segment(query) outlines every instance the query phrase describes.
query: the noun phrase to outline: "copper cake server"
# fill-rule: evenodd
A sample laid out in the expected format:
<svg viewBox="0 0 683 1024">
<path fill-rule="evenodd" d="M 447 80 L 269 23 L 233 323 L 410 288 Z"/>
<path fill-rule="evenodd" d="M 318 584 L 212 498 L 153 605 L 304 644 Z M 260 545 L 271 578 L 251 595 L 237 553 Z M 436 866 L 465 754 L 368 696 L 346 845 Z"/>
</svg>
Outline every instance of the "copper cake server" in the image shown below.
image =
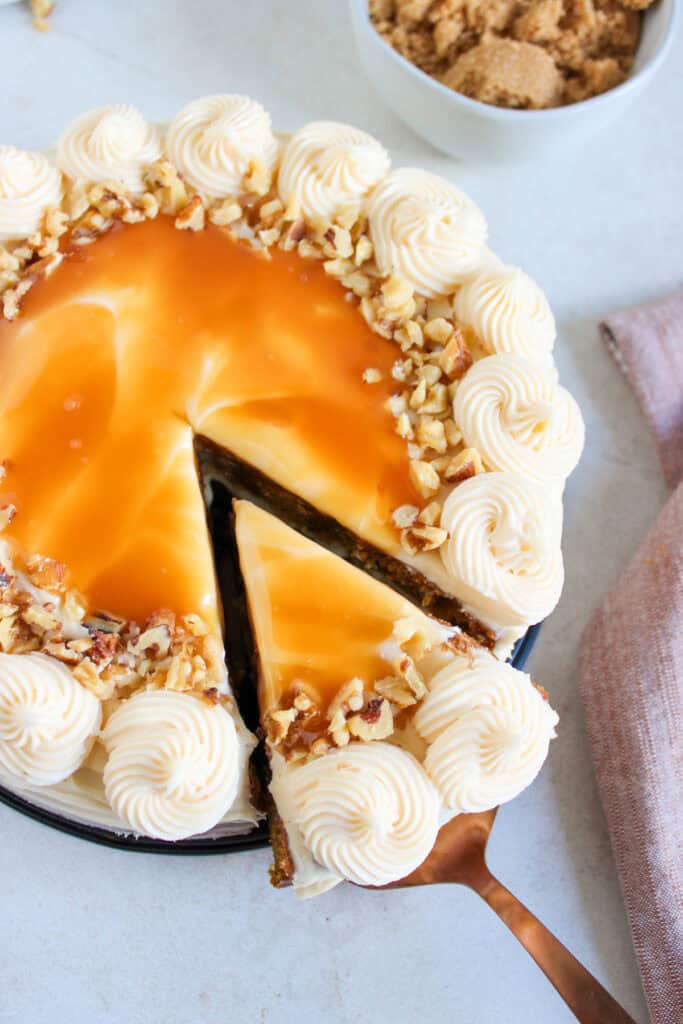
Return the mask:
<svg viewBox="0 0 683 1024">
<path fill-rule="evenodd" d="M 507 889 L 493 876 L 487 866 L 485 856 L 487 844 L 498 808 L 483 813 L 458 815 L 442 827 L 432 852 L 422 865 L 405 878 L 382 888 L 396 888 L 447 883 L 464 884 L 479 894 L 502 920 L 536 962 L 581 1024 L 635 1024 L 633 1019 L 539 920 Z"/>
</svg>

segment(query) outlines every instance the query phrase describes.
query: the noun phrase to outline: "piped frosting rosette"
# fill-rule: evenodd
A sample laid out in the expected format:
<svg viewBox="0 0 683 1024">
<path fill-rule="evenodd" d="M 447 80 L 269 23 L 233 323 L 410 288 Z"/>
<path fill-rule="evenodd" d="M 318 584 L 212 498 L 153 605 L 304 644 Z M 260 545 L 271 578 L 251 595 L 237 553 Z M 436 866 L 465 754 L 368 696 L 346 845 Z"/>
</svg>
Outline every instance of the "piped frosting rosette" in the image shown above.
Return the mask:
<svg viewBox="0 0 683 1024">
<path fill-rule="evenodd" d="M 272 131 L 270 116 L 258 102 L 247 97 L 235 94 L 220 94 L 199 99 L 188 104 L 179 112 L 169 127 L 166 137 L 166 146 L 170 160 L 188 183 L 209 198 L 240 197 L 248 190 L 244 180 L 260 164 L 269 182 L 278 159 L 279 145 Z"/>
<path fill-rule="evenodd" d="M 483 811 L 514 798 L 533 781 L 546 759 L 550 741 L 554 736 L 558 717 L 527 675 L 497 660 L 486 652 L 476 652 L 470 662 L 465 658 L 455 660 L 439 671 L 432 680 L 429 692 L 415 716 L 416 728 L 429 743 L 423 765 L 437 787 L 446 807 L 455 813 Z"/>
<path fill-rule="evenodd" d="M 69 777 L 85 760 L 99 731 L 101 722 L 101 706 L 99 700 L 79 683 L 68 668 L 56 659 L 37 653 L 19 655 L 1 653 L 0 658 L 0 772 L 31 785 L 40 787 L 54 785 Z"/>
<path fill-rule="evenodd" d="M 58 143 L 56 159 L 58 165 L 70 179 L 91 182 L 118 181 L 131 193 L 142 193 L 145 187 L 143 177 L 145 169 L 161 157 L 161 136 L 158 128 L 148 123 L 137 109 L 131 106 L 119 104 L 95 109 L 80 116 L 65 131 Z"/>
<path fill-rule="evenodd" d="M 550 363 L 556 335 L 555 320 L 546 298 L 538 285 L 518 267 L 490 265 L 458 289 L 454 304 L 455 317 L 461 327 L 471 330 L 487 352 L 494 353 L 515 353 L 542 363 Z"/>
<path fill-rule="evenodd" d="M 472 477 L 454 488 L 444 503 L 440 525 L 448 532 L 448 538 L 440 550 L 454 595 L 495 627 L 524 627 L 542 620 L 554 609 L 560 595 L 565 577 L 560 544 L 562 520 L 561 502 L 555 494 L 547 492 L 517 474 L 502 472 L 489 472 Z"/>
<path fill-rule="evenodd" d="M 232 718 L 223 707 L 211 705 L 199 696 L 166 690 L 137 693 L 115 710 L 102 733 L 108 755 L 103 776 L 106 795 L 114 811 L 135 833 L 173 841 L 208 831 L 227 813 L 236 796 L 239 782 L 238 739 Z"/>
<path fill-rule="evenodd" d="M 0 243 L 24 239 L 39 230 L 47 208 L 60 206 L 63 190 L 61 172 L 43 154 L 19 150 L 12 146 L 2 145 L 0 149 Z"/>
<path fill-rule="evenodd" d="M 371 195 L 368 208 L 369 229 L 378 268 L 382 274 L 396 273 L 409 282 L 418 293 L 429 298 L 450 294 L 481 261 L 487 234 L 486 222 L 482 213 L 467 195 L 441 177 L 419 169 L 403 168 L 391 172 Z"/>
<path fill-rule="evenodd" d="M 332 221 L 339 213 L 352 206 L 360 206 L 370 192 L 388 173 L 390 164 L 389 156 L 383 146 L 369 134 L 355 127 L 332 121 L 315 121 L 296 131 L 285 146 L 278 174 L 278 189 L 280 197 L 287 206 L 297 200 L 304 218 Z"/>
<path fill-rule="evenodd" d="M 459 385 L 454 401 L 454 417 L 467 446 L 478 450 L 486 467 L 493 470 L 510 471 L 542 484 L 562 484 L 578 463 L 584 444 L 584 424 L 578 405 L 566 389 L 559 386 L 557 372 L 551 364 L 543 366 L 517 355 L 501 354 L 484 358 L 470 368 Z"/>
<path fill-rule="evenodd" d="M 341 750 L 334 750 L 291 771 L 289 780 L 296 822 L 306 847 L 317 863 L 340 877 L 362 885 L 379 886 L 404 877 L 422 863 L 433 847 L 439 827 L 439 797 L 435 788 L 416 759 L 410 754 L 387 742 L 351 743 Z"/>
</svg>

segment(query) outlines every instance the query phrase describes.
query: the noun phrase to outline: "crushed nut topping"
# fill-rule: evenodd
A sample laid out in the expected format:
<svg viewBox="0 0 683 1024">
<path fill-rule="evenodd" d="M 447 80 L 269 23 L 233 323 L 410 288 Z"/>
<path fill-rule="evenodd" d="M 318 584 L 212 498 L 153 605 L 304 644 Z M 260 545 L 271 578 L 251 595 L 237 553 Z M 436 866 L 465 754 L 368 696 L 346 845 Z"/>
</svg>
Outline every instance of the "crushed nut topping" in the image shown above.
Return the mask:
<svg viewBox="0 0 683 1024">
<path fill-rule="evenodd" d="M 414 615 L 396 620 L 390 637 L 401 651 L 393 660 L 387 662 L 388 673 L 373 680 L 355 677 L 340 684 L 333 699 L 327 703 L 314 687 L 295 679 L 283 697 L 279 706 L 266 715 L 265 728 L 269 744 L 289 761 L 302 761 L 346 746 L 351 742 L 385 739 L 406 726 L 413 711 L 426 696 L 428 688 L 421 669 L 431 663 L 420 660 L 432 655 L 457 655 L 470 658 L 477 644 L 458 629 L 444 638 L 436 637 Z"/>
<path fill-rule="evenodd" d="M 393 715 L 389 701 L 381 697 L 371 699 L 362 711 L 350 717 L 347 721 L 348 730 L 352 737 L 364 741 L 378 740 L 385 739 L 393 733 Z"/>
<path fill-rule="evenodd" d="M 464 449 L 451 459 L 444 470 L 444 479 L 454 485 L 461 483 L 465 480 L 478 474 L 484 471 L 484 469 L 481 458 L 477 450 L 473 448 Z"/>
<path fill-rule="evenodd" d="M 143 625 L 102 614 L 88 614 L 84 598 L 70 587 L 67 568 L 63 563 L 46 557 L 34 556 L 26 559 L 19 572 L 9 565 L 0 566 L 0 652 L 15 654 L 42 652 L 69 666 L 80 683 L 102 700 L 127 697 L 139 689 L 171 689 L 196 692 L 214 700 L 225 674 L 220 642 L 196 615 L 180 616 L 165 610 L 156 611 Z"/>
</svg>

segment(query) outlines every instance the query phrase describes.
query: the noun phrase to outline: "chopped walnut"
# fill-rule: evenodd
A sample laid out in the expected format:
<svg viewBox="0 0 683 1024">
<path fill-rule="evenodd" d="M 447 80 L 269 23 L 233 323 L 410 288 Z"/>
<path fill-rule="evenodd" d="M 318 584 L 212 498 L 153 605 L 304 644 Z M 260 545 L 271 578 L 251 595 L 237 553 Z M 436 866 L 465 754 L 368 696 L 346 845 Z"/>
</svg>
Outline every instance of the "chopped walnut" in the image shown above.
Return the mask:
<svg viewBox="0 0 683 1024">
<path fill-rule="evenodd" d="M 417 431 L 417 440 L 424 448 L 430 448 L 439 453 L 444 453 L 447 447 L 447 443 L 444 426 L 443 422 L 428 415 L 424 415 L 419 418 Z"/>
<path fill-rule="evenodd" d="M 348 731 L 354 738 L 366 741 L 385 739 L 393 733 L 393 715 L 389 701 L 382 698 L 375 698 L 370 700 L 364 709 L 347 720 Z"/>
<path fill-rule="evenodd" d="M 297 713 L 295 708 L 272 710 L 267 716 L 265 726 L 268 735 L 272 742 L 277 743 L 285 739 L 289 731 L 290 727 L 296 719 Z"/>
<path fill-rule="evenodd" d="M 370 384 L 379 383 L 383 378 L 383 374 L 378 368 L 367 368 L 363 373 L 363 381 Z"/>
<path fill-rule="evenodd" d="M 421 523 L 427 526 L 433 526 L 439 522 L 441 514 L 441 506 L 439 502 L 435 500 L 424 507 L 419 514 L 418 518 Z"/>
<path fill-rule="evenodd" d="M 417 669 L 413 660 L 409 655 L 404 654 L 395 662 L 394 667 L 396 672 L 407 684 L 413 693 L 417 700 L 423 699 L 427 691 L 425 683 Z"/>
<path fill-rule="evenodd" d="M 396 275 L 390 275 L 382 285 L 381 288 L 384 309 L 389 313 L 402 311 L 409 307 L 413 300 L 413 288 L 406 280 Z"/>
<path fill-rule="evenodd" d="M 397 709 L 402 710 L 417 703 L 417 699 L 414 693 L 408 684 L 403 680 L 397 677 L 392 676 L 388 676 L 375 682 L 374 687 L 374 691 L 380 696 L 385 698 L 398 708 Z"/>
<path fill-rule="evenodd" d="M 11 503 L 8 503 L 0 508 L 0 532 L 6 528 L 13 520 L 16 514 L 16 506 Z"/>
<path fill-rule="evenodd" d="M 373 258 L 374 250 L 372 243 L 366 235 L 362 235 L 358 240 L 355 247 L 354 260 L 357 266 L 360 266 Z"/>
<path fill-rule="evenodd" d="M 198 231 L 203 229 L 205 225 L 205 211 L 199 196 L 195 195 L 183 209 L 181 209 L 176 217 L 175 222 L 176 229 Z"/>
<path fill-rule="evenodd" d="M 423 330 L 424 336 L 429 340 L 441 344 L 446 344 L 454 333 L 453 325 L 449 321 L 442 317 L 438 317 L 428 321 L 425 325 Z"/>
<path fill-rule="evenodd" d="M 453 457 L 445 471 L 444 476 L 445 480 L 456 485 L 471 477 L 483 472 L 483 466 L 481 458 L 477 450 L 472 448 L 466 448 L 457 455 Z"/>
<path fill-rule="evenodd" d="M 313 702 L 309 695 L 304 690 L 299 690 L 293 700 L 293 706 L 296 711 L 305 712 L 310 710 L 313 706 Z"/>
<path fill-rule="evenodd" d="M 447 538 L 447 532 L 439 527 L 427 525 L 423 526 L 414 526 L 402 531 L 401 540 L 402 545 L 407 552 L 411 554 L 433 550 L 441 546 Z"/>
<path fill-rule="evenodd" d="M 325 243 L 323 249 L 324 255 L 336 256 L 346 259 L 351 258 L 354 254 L 354 247 L 351 238 L 351 233 L 346 229 L 333 224 L 324 234 Z"/>
<path fill-rule="evenodd" d="M 358 711 L 363 707 L 364 699 L 364 684 L 362 679 L 355 677 L 340 687 L 334 698 L 330 703 L 327 710 L 327 715 L 331 723 L 339 712 L 354 711 Z"/>
<path fill-rule="evenodd" d="M 419 507 L 411 505 L 403 505 L 396 509 L 392 515 L 392 521 L 400 530 L 411 526 L 415 523 L 419 513 Z"/>
<path fill-rule="evenodd" d="M 451 381 L 462 377 L 472 364 L 473 360 L 471 353 L 466 344 L 464 337 L 458 330 L 450 339 L 439 356 L 439 362 L 443 371 Z"/>
<path fill-rule="evenodd" d="M 413 485 L 420 495 L 424 498 L 431 498 L 440 490 L 440 480 L 438 474 L 428 462 L 416 459 L 410 462 L 409 471 L 410 478 Z"/>
</svg>

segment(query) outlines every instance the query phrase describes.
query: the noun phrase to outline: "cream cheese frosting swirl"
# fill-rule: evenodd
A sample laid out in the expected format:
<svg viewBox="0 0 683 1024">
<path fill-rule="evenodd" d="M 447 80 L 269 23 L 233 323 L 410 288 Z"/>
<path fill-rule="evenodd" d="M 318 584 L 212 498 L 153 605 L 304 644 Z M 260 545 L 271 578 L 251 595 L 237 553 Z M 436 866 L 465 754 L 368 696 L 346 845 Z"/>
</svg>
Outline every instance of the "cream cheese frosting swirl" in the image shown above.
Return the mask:
<svg viewBox="0 0 683 1024">
<path fill-rule="evenodd" d="M 33 786 L 52 786 L 68 778 L 80 767 L 88 755 L 101 725 L 101 705 L 98 699 L 81 685 L 66 666 L 55 659 L 39 653 L 20 655 L 1 653 L 0 658 L 0 771 Z"/>
<path fill-rule="evenodd" d="M 546 298 L 539 286 L 519 268 L 506 266 L 489 266 L 459 289 L 454 302 L 455 316 L 461 327 L 469 328 L 490 353 L 510 352 L 526 356 L 531 359 L 546 363 L 550 361 L 556 336 L 555 320 Z"/>
<path fill-rule="evenodd" d="M 482 213 L 467 195 L 439 176 L 417 169 L 403 168 L 391 172 L 371 195 L 368 210 L 369 229 L 378 268 L 383 274 L 396 273 L 408 281 L 418 293 L 429 298 L 451 293 L 480 262 L 487 233 L 486 222 Z"/>
<path fill-rule="evenodd" d="M 476 448 L 488 469 L 516 472 L 536 482 L 561 485 L 577 464 L 584 445 L 584 425 L 578 405 L 567 390 L 559 386 L 557 372 L 552 365 L 542 366 L 518 355 L 500 354 L 481 359 L 468 370 L 458 387 L 454 401 L 454 417 L 468 447 Z"/>
<path fill-rule="evenodd" d="M 369 193 L 388 173 L 390 164 L 389 156 L 381 144 L 369 134 L 355 127 L 331 121 L 315 121 L 296 131 L 286 144 L 278 174 L 278 192 L 284 203 L 289 204 L 295 199 L 299 200 L 302 215 L 309 219 L 319 218 L 325 221 L 333 221 L 340 211 L 354 204 L 360 205 Z"/>
<path fill-rule="evenodd" d="M 237 94 L 221 94 L 198 99 L 184 106 L 171 123 L 166 136 L 166 147 L 170 159 L 187 182 L 205 196 L 216 198 L 228 196 L 241 197 L 247 190 L 244 179 L 260 162 L 270 180 L 278 157 L 279 145 L 272 131 L 270 116 L 257 101 Z"/>
<path fill-rule="evenodd" d="M 439 798 L 435 788 L 414 756 L 393 745 L 381 742 L 351 744 L 345 748 L 331 752 L 292 770 L 291 781 L 297 824 L 305 844 L 315 861 L 340 877 L 361 885 L 379 886 L 406 876 L 425 859 L 433 847 L 439 827 Z"/>
<path fill-rule="evenodd" d="M 548 493 L 517 474 L 502 472 L 489 472 L 470 478 L 453 489 L 444 504 L 440 523 L 450 536 L 441 548 L 442 559 L 449 575 L 453 594 L 496 628 L 526 626 L 540 621 L 552 611 L 559 599 L 565 577 L 560 542 L 562 519 L 561 503 L 556 493 Z"/>
<path fill-rule="evenodd" d="M 523 716 L 528 701 L 535 705 L 536 698 L 541 696 L 528 675 L 499 660 L 487 651 L 480 648 L 469 654 L 455 657 L 437 671 L 429 682 L 428 692 L 415 713 L 414 722 L 419 734 L 429 743 L 433 743 L 443 731 L 459 718 L 474 708 L 490 704 L 509 708 Z"/>
<path fill-rule="evenodd" d="M 134 833 L 172 841 L 203 833 L 215 826 L 227 812 L 236 797 L 239 781 L 238 742 L 234 721 L 221 705 L 213 706 L 193 694 L 164 690 L 140 692 L 117 707 L 102 733 L 108 755 L 103 775 L 106 795 L 113 809 Z"/>
<path fill-rule="evenodd" d="M 51 207 L 58 207 L 61 201 L 63 189 L 61 172 L 43 154 L 20 150 L 8 145 L 0 145 L 0 242 L 24 239 L 39 229 L 46 210 Z"/>
<path fill-rule="evenodd" d="M 119 181 L 131 194 L 144 192 L 143 174 L 146 168 L 161 157 L 161 137 L 157 127 L 148 123 L 137 109 L 129 105 L 118 104 L 95 109 L 80 116 L 66 129 L 57 146 L 56 162 L 70 179 L 90 182 Z"/>
<path fill-rule="evenodd" d="M 484 811 L 514 798 L 534 780 L 545 760 L 559 718 L 531 683 L 511 684 L 508 688 L 497 686 L 496 703 L 481 704 L 466 711 L 450 724 L 428 748 L 423 765 L 436 785 L 446 807 L 457 814 Z"/>
</svg>

